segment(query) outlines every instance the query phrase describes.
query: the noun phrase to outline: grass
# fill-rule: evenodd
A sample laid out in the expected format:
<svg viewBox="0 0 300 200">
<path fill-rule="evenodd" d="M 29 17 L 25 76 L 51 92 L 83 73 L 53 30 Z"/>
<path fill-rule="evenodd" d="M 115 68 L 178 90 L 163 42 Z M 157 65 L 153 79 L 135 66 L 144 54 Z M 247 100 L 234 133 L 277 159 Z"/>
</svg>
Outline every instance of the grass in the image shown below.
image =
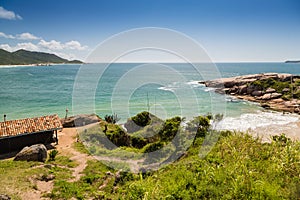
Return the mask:
<svg viewBox="0 0 300 200">
<path fill-rule="evenodd" d="M 31 189 L 37 189 L 37 185 L 28 180 L 42 177 L 51 174 L 55 175 L 57 180 L 66 180 L 71 178 L 71 172 L 69 167 L 74 167 L 78 165 L 65 156 L 57 155 L 54 161 L 47 161 L 46 163 L 34 162 L 18 161 L 14 161 L 10 159 L 0 161 L 0 183 L 1 185 L 0 190 L 0 194 L 5 194 L 9 195 L 13 199 L 21 199 L 22 193 L 27 191 Z"/>
<path fill-rule="evenodd" d="M 206 129 L 197 127 L 197 137 L 183 157 L 178 160 L 155 171 L 136 174 L 124 171 L 118 172 L 114 169 L 97 160 L 89 160 L 80 180 L 73 182 L 69 182 L 72 177 L 71 169 L 78 165 L 67 156 L 57 155 L 53 161 L 46 161 L 46 165 L 34 162 L 15 162 L 11 160 L 0 161 L 0 193 L 7 194 L 18 200 L 23 191 L 38 187 L 27 180 L 31 177 L 55 174 L 53 191 L 45 196 L 54 199 L 172 199 L 300 199 L 300 142 L 290 140 L 283 135 L 273 137 L 272 143 L 262 143 L 260 139 L 254 138 L 246 134 L 227 131 L 221 133 L 218 141 L 210 152 L 202 159 L 199 155 L 205 136 L 209 135 Z M 169 136 L 163 132 L 162 141 L 156 141 L 139 149 L 131 146 L 122 146 L 110 151 L 106 148 L 108 155 L 119 156 L 122 152 L 127 159 L 137 159 L 136 153 L 158 148 L 169 141 L 164 139 Z M 103 139 L 104 135 L 102 125 L 90 128 L 82 133 L 81 138 L 97 143 L 97 139 Z M 84 145 L 80 143 L 76 143 L 72 146 L 80 152 L 87 152 Z M 119 130 L 116 125 L 109 124 L 109 130 L 114 131 Z M 94 148 L 96 152 L 104 149 L 100 146 Z M 173 126 L 165 126 L 173 132 Z M 113 163 L 121 167 L 123 163 Z M 203 120 L 198 122 L 204 126 Z"/>
<path fill-rule="evenodd" d="M 300 156 L 299 152 L 300 146 L 300 142 L 295 142 L 285 139 L 285 136 L 281 136 L 271 143 L 261 143 L 260 139 L 256 139 L 246 134 L 225 132 L 221 137 L 213 149 L 204 159 L 200 159 L 198 155 L 204 138 L 198 138 L 183 158 L 154 172 L 150 172 L 138 174 L 124 173 L 122 176 L 121 181 L 115 184 L 115 178 L 105 174 L 109 171 L 115 173 L 114 169 L 109 168 L 100 162 L 93 160 L 88 162 L 88 166 L 84 171 L 84 175 L 79 181 L 72 183 L 65 181 L 56 181 L 55 186 L 51 198 L 56 199 L 68 199 L 72 198 L 83 199 L 187 199 L 300 199 Z"/>
<path fill-rule="evenodd" d="M 114 199 L 214 199 L 296 199 L 300 198 L 300 179 L 299 175 L 300 171 L 300 157 L 299 152 L 300 146 L 299 142 L 291 142 L 287 145 L 283 145 L 279 142 L 274 142 L 270 144 L 263 144 L 258 140 L 247 135 L 239 134 L 234 134 L 229 136 L 221 138 L 214 148 L 204 159 L 200 159 L 198 156 L 200 146 L 194 146 L 188 152 L 188 156 L 142 179 L 138 177 L 120 186 L 116 194 L 108 194 L 107 197 Z"/>
<path fill-rule="evenodd" d="M 30 183 L 28 179 L 32 176 L 36 174 L 41 174 L 46 173 L 47 169 L 39 167 L 42 163 L 34 162 L 28 162 L 14 161 L 10 159 L 8 160 L 4 160 L 0 161 L 0 179 L 1 185 L 0 190 L 0 194 L 5 194 L 9 195 L 13 199 L 20 199 L 19 195 L 23 192 L 28 190 L 29 189 L 34 187 L 35 186 L 31 183 Z"/>
</svg>

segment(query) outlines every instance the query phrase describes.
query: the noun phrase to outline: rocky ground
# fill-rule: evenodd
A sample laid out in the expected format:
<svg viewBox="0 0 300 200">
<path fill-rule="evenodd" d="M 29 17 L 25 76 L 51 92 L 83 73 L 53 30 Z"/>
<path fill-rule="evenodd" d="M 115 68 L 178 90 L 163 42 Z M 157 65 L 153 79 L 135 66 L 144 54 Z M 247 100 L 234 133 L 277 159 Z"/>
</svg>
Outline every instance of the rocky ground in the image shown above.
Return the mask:
<svg viewBox="0 0 300 200">
<path fill-rule="evenodd" d="M 237 98 L 260 103 L 262 107 L 268 108 L 279 111 L 295 113 L 300 113 L 300 98 L 294 98 L 288 99 L 284 98 L 284 94 L 291 93 L 291 87 L 284 88 L 279 91 L 272 87 L 266 88 L 257 87 L 253 83 L 258 81 L 260 82 L 269 80 L 288 83 L 292 84 L 299 80 L 300 76 L 290 74 L 268 73 L 258 74 L 240 76 L 229 78 L 225 78 L 213 80 L 203 81 L 198 83 L 203 84 L 207 87 L 216 88 L 215 92 L 222 94 L 228 94 L 236 97 Z M 300 92 L 300 86 L 296 86 L 293 92 Z"/>
</svg>

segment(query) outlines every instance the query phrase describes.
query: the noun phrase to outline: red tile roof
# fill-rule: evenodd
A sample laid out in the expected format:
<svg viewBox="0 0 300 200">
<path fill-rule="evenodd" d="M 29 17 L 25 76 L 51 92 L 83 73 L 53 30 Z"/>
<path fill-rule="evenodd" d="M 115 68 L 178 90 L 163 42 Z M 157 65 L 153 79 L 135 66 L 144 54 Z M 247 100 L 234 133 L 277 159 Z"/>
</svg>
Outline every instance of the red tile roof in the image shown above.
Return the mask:
<svg viewBox="0 0 300 200">
<path fill-rule="evenodd" d="M 45 116 L 33 118 L 28 118 L 24 119 L 7 121 L 3 122 L 0 122 L 0 137 L 15 136 L 23 134 L 28 134 L 32 133 L 48 131 L 62 129 L 62 125 L 58 115 L 54 114 L 56 115 Z"/>
</svg>

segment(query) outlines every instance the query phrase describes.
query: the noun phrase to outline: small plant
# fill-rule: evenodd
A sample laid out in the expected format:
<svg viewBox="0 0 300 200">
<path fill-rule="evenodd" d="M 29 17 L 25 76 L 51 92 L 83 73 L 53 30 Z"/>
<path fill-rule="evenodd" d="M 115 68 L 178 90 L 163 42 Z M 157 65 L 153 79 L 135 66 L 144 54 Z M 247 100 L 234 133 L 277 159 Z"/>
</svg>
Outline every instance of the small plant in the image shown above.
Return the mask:
<svg viewBox="0 0 300 200">
<path fill-rule="evenodd" d="M 283 145 L 283 146 L 289 143 L 290 141 L 291 143 L 291 139 L 285 136 L 287 135 L 284 134 L 280 134 L 282 135 L 278 135 L 272 136 L 272 139 L 273 141 Z"/>
<path fill-rule="evenodd" d="M 104 119 L 105 119 L 106 122 L 114 124 L 118 122 L 120 119 L 117 115 L 118 114 L 114 114 L 110 115 L 105 115 Z"/>
<path fill-rule="evenodd" d="M 53 151 L 52 149 L 49 153 L 49 159 L 50 161 L 54 161 L 56 156 L 58 153 L 58 152 L 55 148 Z"/>
</svg>

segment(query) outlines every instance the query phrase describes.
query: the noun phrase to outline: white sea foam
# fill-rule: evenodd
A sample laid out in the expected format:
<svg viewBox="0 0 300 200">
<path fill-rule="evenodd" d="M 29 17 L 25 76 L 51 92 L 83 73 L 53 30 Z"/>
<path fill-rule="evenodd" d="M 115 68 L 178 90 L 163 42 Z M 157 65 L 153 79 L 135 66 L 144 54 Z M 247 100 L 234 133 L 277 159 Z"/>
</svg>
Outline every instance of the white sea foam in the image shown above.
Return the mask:
<svg viewBox="0 0 300 200">
<path fill-rule="evenodd" d="M 23 67 L 31 67 L 36 65 L 0 65 L 0 68 L 10 68 Z"/>
<path fill-rule="evenodd" d="M 205 92 L 215 91 L 215 88 L 208 88 L 210 87 L 204 89 Z"/>
<path fill-rule="evenodd" d="M 298 115 L 290 114 L 283 114 L 279 112 L 269 112 L 259 111 L 255 113 L 249 113 L 243 114 L 239 117 L 233 118 L 235 117 L 227 117 L 220 122 L 216 127 L 216 129 L 221 130 L 235 130 L 242 131 L 253 130 L 257 128 L 260 128 L 270 126 L 283 126 L 288 124 L 297 122 L 300 119 Z"/>
<path fill-rule="evenodd" d="M 193 80 L 188 82 L 185 84 L 192 86 L 190 87 L 195 87 L 193 88 L 202 86 L 204 85 L 199 84 L 199 81 L 195 81 Z"/>
<path fill-rule="evenodd" d="M 174 92 L 174 89 L 176 88 L 168 87 L 160 87 L 157 89 L 161 90 Z"/>
</svg>

